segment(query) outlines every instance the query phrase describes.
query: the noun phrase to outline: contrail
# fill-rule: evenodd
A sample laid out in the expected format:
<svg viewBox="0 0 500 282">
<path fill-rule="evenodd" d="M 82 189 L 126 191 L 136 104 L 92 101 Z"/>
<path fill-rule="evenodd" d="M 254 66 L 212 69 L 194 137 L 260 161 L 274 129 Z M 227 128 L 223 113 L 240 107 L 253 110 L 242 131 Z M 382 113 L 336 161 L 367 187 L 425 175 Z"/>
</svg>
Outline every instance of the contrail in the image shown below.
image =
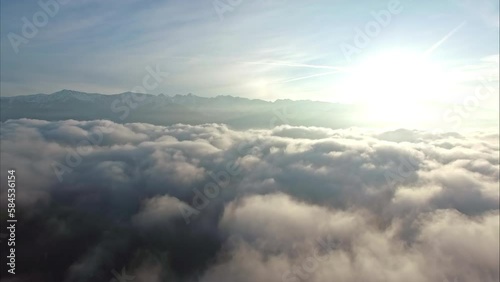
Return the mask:
<svg viewBox="0 0 500 282">
<path fill-rule="evenodd" d="M 268 65 L 284 66 L 295 67 L 313 68 L 316 69 L 327 69 L 339 71 L 343 71 L 347 69 L 343 67 L 328 66 L 320 65 L 300 64 L 284 62 L 246 62 L 249 64 Z"/>
<path fill-rule="evenodd" d="M 338 73 L 340 71 L 333 71 L 335 72 L 330 72 L 322 73 L 306 76 L 299 77 L 285 80 L 274 82 L 272 84 L 286 83 L 289 82 L 301 80 L 310 78 L 315 77 L 324 76 Z"/>
<path fill-rule="evenodd" d="M 430 54 L 447 40 L 455 33 L 459 30 L 465 25 L 466 25 L 466 21 L 463 22 L 452 30 L 447 34 L 440 40 L 437 42 L 422 54 L 422 57 L 426 57 L 430 55 Z"/>
</svg>

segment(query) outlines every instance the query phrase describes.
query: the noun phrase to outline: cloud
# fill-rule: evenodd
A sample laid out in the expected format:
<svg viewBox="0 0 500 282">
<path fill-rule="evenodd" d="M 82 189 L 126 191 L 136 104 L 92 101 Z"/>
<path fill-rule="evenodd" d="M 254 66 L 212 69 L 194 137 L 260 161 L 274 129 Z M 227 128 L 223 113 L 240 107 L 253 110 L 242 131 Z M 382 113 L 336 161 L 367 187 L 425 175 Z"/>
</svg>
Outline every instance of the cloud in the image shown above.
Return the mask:
<svg viewBox="0 0 500 282">
<path fill-rule="evenodd" d="M 379 131 L 356 128 L 336 130 L 314 127 L 281 126 L 270 130 L 234 131 L 221 124 L 156 126 L 148 124 L 118 124 L 108 121 L 45 121 L 22 119 L 1 123 L 1 167 L 16 168 L 18 186 L 16 200 L 19 220 L 23 222 L 15 232 L 32 236 L 18 247 L 19 260 L 25 270 L 17 276 L 22 280 L 53 281 L 109 281 L 124 268 L 138 281 L 324 281 L 499 281 L 499 245 L 499 152 L 497 132 L 435 133 L 413 130 Z M 6 205 L 6 190 L 2 188 L 2 210 Z M 1 177 L 6 180 L 6 170 L 1 170 Z"/>
<path fill-rule="evenodd" d="M 179 210 L 187 208 L 187 205 L 176 198 L 168 196 L 156 196 L 146 200 L 144 206 L 142 210 L 132 218 L 132 222 L 139 226 L 154 227 L 164 223 L 168 223 L 171 218 L 180 217 L 183 215 Z"/>
</svg>

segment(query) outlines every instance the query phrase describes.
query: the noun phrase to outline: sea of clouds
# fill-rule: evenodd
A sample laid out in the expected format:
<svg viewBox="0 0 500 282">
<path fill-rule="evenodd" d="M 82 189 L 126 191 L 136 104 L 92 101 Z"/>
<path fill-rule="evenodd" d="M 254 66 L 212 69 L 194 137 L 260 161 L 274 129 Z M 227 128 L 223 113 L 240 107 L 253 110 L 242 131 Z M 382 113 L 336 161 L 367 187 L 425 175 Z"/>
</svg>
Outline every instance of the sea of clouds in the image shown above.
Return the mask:
<svg viewBox="0 0 500 282">
<path fill-rule="evenodd" d="M 434 132 L 400 129 L 391 131 L 282 126 L 266 130 L 235 131 L 221 124 L 158 126 L 140 123 L 119 124 L 104 120 L 51 122 L 38 120 L 21 119 L 4 122 L 1 127 L 1 177 L 5 180 L 8 167 L 17 170 L 17 211 L 20 223 L 17 228 L 17 276 L 4 281 L 177 281 L 234 282 L 281 281 L 342 282 L 499 281 L 499 131 Z M 2 212 L 6 205 L 6 191 L 2 190 Z"/>
</svg>

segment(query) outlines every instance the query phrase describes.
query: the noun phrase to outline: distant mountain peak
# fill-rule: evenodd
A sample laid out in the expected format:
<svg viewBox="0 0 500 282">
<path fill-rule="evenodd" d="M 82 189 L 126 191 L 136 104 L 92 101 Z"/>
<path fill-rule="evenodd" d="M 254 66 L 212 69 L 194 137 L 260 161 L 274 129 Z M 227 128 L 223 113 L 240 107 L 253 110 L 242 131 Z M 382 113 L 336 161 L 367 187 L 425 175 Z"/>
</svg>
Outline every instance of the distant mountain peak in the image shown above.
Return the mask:
<svg viewBox="0 0 500 282">
<path fill-rule="evenodd" d="M 79 94 L 91 94 L 89 93 L 73 90 L 67 89 L 62 89 L 62 90 L 55 92 L 51 94 L 48 95 L 62 95 Z"/>
</svg>

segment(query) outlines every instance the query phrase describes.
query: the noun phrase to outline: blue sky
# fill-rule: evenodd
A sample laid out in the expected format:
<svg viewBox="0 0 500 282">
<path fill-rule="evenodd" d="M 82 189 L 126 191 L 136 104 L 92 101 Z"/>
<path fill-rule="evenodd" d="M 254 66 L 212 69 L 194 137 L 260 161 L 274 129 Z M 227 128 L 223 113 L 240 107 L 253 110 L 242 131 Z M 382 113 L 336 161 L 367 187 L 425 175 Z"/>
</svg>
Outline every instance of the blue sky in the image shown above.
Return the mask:
<svg viewBox="0 0 500 282">
<path fill-rule="evenodd" d="M 357 95 L 360 100 L 379 95 L 386 88 L 376 88 L 374 82 L 361 89 L 355 88 L 373 73 L 378 73 L 374 80 L 386 83 L 398 78 L 384 78 L 403 72 L 406 88 L 424 84 L 441 84 L 438 88 L 443 97 L 466 97 L 477 83 L 477 77 L 488 76 L 492 85 L 497 85 L 499 37 L 498 1 L 482 0 L 417 1 L 399 0 L 400 13 L 392 13 L 387 9 L 392 1 L 302 0 L 242 0 L 220 16 L 216 7 L 229 7 L 231 1 L 223 0 L 216 2 L 208 0 L 177 1 L 99 0 L 67 0 L 67 4 L 58 4 L 59 9 L 35 35 L 19 45 L 17 54 L 8 34 L 22 36 L 23 16 L 32 22 L 34 14 L 43 10 L 37 1 L 5 1 L 1 0 L 1 96 L 41 93 L 50 93 L 63 89 L 70 89 L 108 94 L 128 91 L 141 84 L 147 72 L 145 67 L 158 68 L 170 75 L 149 93 L 170 95 L 191 93 L 201 96 L 230 95 L 271 100 L 283 98 L 334 101 L 346 101 L 354 95 L 353 87 L 364 93 L 371 89 L 374 93 Z M 347 58 L 341 46 L 348 44 L 355 47 L 356 28 L 366 33 L 366 26 L 373 22 L 381 27 L 356 54 Z M 415 59 L 433 46 L 437 47 L 425 59 L 430 69 L 439 69 L 439 73 L 433 74 L 440 82 L 418 78 L 423 72 L 415 72 Z M 390 22 L 384 26 L 374 18 L 373 13 L 390 12 Z M 391 88 L 395 92 L 406 92 L 405 85 Z M 387 68 L 394 65 L 398 70 Z"/>
</svg>

